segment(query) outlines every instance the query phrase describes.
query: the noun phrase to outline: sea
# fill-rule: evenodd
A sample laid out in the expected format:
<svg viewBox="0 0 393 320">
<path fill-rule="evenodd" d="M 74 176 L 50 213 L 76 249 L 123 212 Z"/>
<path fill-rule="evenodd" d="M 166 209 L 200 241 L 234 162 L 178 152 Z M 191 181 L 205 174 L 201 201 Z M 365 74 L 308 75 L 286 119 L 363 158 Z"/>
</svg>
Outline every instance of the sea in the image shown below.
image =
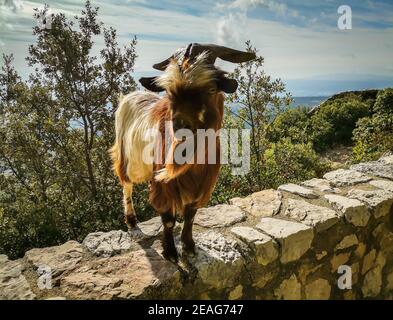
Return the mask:
<svg viewBox="0 0 393 320">
<path fill-rule="evenodd" d="M 317 106 L 329 98 L 329 96 L 305 96 L 303 97 L 292 97 L 293 99 L 293 103 L 292 101 L 291 107 L 303 106 L 311 108 Z"/>
</svg>

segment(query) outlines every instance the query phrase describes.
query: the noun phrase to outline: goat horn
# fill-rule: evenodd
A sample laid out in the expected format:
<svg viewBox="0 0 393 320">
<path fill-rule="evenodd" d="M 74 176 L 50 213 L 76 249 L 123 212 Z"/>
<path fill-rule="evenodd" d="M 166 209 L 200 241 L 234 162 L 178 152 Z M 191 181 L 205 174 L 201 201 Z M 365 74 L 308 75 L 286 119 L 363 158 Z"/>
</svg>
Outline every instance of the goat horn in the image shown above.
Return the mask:
<svg viewBox="0 0 393 320">
<path fill-rule="evenodd" d="M 234 63 L 241 63 L 249 61 L 255 59 L 256 57 L 255 53 L 251 52 L 246 52 L 237 50 L 223 46 L 216 45 L 212 44 L 204 44 L 192 43 L 187 46 L 187 48 L 180 48 L 169 58 L 152 66 L 157 70 L 164 71 L 171 59 L 175 58 L 180 60 L 181 59 L 188 58 L 193 59 L 200 54 L 205 51 L 209 52 L 207 60 L 209 64 L 214 64 L 216 59 L 219 58 Z"/>
</svg>

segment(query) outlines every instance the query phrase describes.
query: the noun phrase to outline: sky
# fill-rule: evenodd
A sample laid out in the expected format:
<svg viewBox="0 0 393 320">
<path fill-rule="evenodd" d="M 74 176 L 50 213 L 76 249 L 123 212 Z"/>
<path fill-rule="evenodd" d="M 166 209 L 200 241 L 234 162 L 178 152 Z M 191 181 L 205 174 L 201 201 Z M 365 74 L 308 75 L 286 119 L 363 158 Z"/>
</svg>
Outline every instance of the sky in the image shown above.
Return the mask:
<svg viewBox="0 0 393 320">
<path fill-rule="evenodd" d="M 245 47 L 245 41 L 249 39 L 265 59 L 265 71 L 273 77 L 282 79 L 293 96 L 324 96 L 343 91 L 373 88 L 393 87 L 393 0 L 314 0 L 310 1 L 292 0 L 228 0 L 210 1 L 204 0 L 194 1 L 172 0 L 92 0 L 93 5 L 100 7 L 99 19 L 108 26 L 112 26 L 119 32 L 119 44 L 126 44 L 136 35 L 138 40 L 137 49 L 138 56 L 134 72 L 135 78 L 157 74 L 150 66 L 169 56 L 176 48 L 184 46 L 191 42 L 214 43 L 241 49 Z M 84 5 L 84 1 L 72 0 L 49 0 L 45 1 L 31 0 L 0 0 L 0 53 L 14 53 L 16 69 L 25 77 L 29 71 L 25 61 L 29 44 L 34 43 L 32 28 L 37 23 L 33 18 L 33 9 L 42 7 L 44 3 L 50 4 L 51 12 L 64 12 L 67 16 L 72 17 L 80 12 Z M 351 29 L 341 30 L 338 26 L 338 21 L 343 12 L 339 13 L 338 8 L 343 5 L 349 6 L 352 14 Z M 232 64 L 219 61 L 218 65 L 229 72 L 234 68 Z M 98 50 L 101 42 L 97 42 Z M 348 27 L 349 17 L 346 21 Z"/>
</svg>

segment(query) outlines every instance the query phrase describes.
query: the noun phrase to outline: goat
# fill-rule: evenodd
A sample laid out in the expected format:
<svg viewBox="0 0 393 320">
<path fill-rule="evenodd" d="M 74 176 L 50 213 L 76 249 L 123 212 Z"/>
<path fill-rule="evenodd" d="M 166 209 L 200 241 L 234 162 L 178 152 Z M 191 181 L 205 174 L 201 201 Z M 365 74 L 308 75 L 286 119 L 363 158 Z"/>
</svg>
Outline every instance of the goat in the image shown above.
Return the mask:
<svg viewBox="0 0 393 320">
<path fill-rule="evenodd" d="M 162 98 L 157 93 L 136 91 L 121 98 L 115 116 L 116 140 L 111 152 L 114 170 L 123 188 L 123 198 L 126 224 L 131 228 L 137 227 L 137 220 L 132 201 L 133 184 L 150 181 L 150 193 L 149 200 L 155 210 L 160 214 L 164 228 L 163 243 L 163 256 L 175 263 L 179 260 L 173 237 L 173 232 L 177 213 L 183 216 L 184 222 L 181 238 L 184 254 L 195 255 L 195 245 L 192 235 L 192 225 L 197 209 L 207 205 L 217 180 L 220 169 L 220 138 L 216 136 L 214 163 L 177 163 L 173 156 L 176 150 L 183 141 L 176 138 L 175 134 L 177 130 L 186 128 L 191 130 L 193 134 L 199 129 L 213 129 L 216 133 L 222 126 L 224 107 L 224 93 L 233 93 L 237 87 L 237 81 L 226 77 L 225 72 L 215 68 L 214 63 L 217 57 L 233 62 L 244 62 L 255 58 L 254 54 L 214 45 L 203 45 L 194 43 L 176 51 L 174 55 L 153 67 L 164 72 L 160 77 L 140 78 L 141 85 L 153 92 L 167 91 Z M 153 142 L 155 153 L 152 161 L 144 161 L 144 152 L 150 143 L 146 137 L 152 128 L 160 134 L 153 138 Z M 169 139 L 164 140 L 159 137 L 166 136 L 166 123 L 170 128 Z M 157 156 L 161 156 L 164 161 L 157 161 Z M 208 151 L 203 155 L 207 159 Z"/>
</svg>

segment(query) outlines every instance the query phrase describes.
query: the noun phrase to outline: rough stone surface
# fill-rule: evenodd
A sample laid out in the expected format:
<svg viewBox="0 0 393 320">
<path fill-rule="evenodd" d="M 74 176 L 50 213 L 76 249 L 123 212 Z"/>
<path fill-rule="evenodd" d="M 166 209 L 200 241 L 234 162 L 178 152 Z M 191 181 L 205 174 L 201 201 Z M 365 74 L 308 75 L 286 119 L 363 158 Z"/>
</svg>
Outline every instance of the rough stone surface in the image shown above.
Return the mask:
<svg viewBox="0 0 393 320">
<path fill-rule="evenodd" d="M 311 300 L 328 300 L 330 297 L 331 291 L 331 287 L 329 283 L 326 279 L 318 279 L 306 285 L 305 290 L 306 299 Z"/>
<path fill-rule="evenodd" d="M 353 170 L 370 175 L 393 180 L 393 164 L 390 160 L 392 156 L 388 157 L 384 157 L 376 161 L 366 162 L 368 163 L 362 163 L 356 164 L 351 166 L 350 169 Z"/>
<path fill-rule="evenodd" d="M 334 249 L 339 250 L 345 249 L 358 244 L 359 243 L 358 240 L 357 236 L 354 234 L 350 234 L 352 235 L 345 236 L 341 241 L 336 247 L 336 248 Z"/>
<path fill-rule="evenodd" d="M 228 297 L 229 300 L 237 300 L 241 298 L 243 294 L 243 286 L 241 285 L 239 285 L 235 287 L 234 290 L 231 291 Z"/>
<path fill-rule="evenodd" d="M 237 277 L 244 264 L 244 260 L 237 247 L 236 241 L 223 236 L 223 235 L 214 231 L 207 231 L 209 232 L 193 235 L 196 243 L 196 255 L 189 260 L 198 271 L 198 278 L 208 287 L 222 288 L 223 287 L 232 287 L 237 284 Z"/>
<path fill-rule="evenodd" d="M 231 229 L 231 232 L 237 236 L 237 237 L 246 242 L 255 250 L 257 262 L 262 265 L 266 265 L 276 260 L 279 254 L 278 249 L 277 243 L 270 237 L 254 229 L 249 227 L 242 227 L 235 227 Z"/>
<path fill-rule="evenodd" d="M 144 222 L 138 223 L 139 228 L 145 236 L 146 237 L 154 237 L 159 235 L 163 230 L 162 221 L 160 215 L 149 220 Z"/>
<path fill-rule="evenodd" d="M 331 176 L 331 180 L 313 179 L 300 184 L 319 195 L 316 199 L 300 198 L 292 193 L 269 190 L 255 193 L 243 199 L 232 199 L 232 205 L 223 205 L 200 210 L 194 230 L 195 256 L 183 252 L 178 229 L 181 224 L 175 224 L 175 243 L 179 253 L 179 263 L 169 262 L 163 258 L 161 238 L 162 229 L 161 218 L 157 217 L 142 223 L 128 232 L 121 231 L 101 232 L 88 235 L 82 245 L 72 240 L 60 246 L 29 250 L 22 259 L 11 261 L 4 255 L 0 255 L 0 299 L 200 299 L 393 299 L 393 253 L 392 210 L 389 206 L 393 200 L 392 181 L 379 179 L 375 181 L 376 174 L 366 171 L 374 180 L 355 187 L 355 191 L 349 191 L 348 186 L 365 181 L 360 172 L 353 174 L 353 170 L 344 170 L 339 176 L 336 170 Z M 349 265 L 352 271 L 352 290 L 337 289 L 338 268 L 342 265 Z M 39 290 L 39 267 L 52 270 L 52 289 Z M 378 165 L 393 165 L 393 155 L 378 160 Z M 343 184 L 341 191 L 332 187 Z"/>
<path fill-rule="evenodd" d="M 376 251 L 377 250 L 373 249 L 364 257 L 362 268 L 362 273 L 363 275 L 368 271 L 371 269 L 374 264 L 376 257 Z"/>
<path fill-rule="evenodd" d="M 363 258 L 364 255 L 367 249 L 367 246 L 363 243 L 361 241 L 358 245 L 358 246 L 354 253 L 355 253 L 355 255 L 359 258 Z"/>
<path fill-rule="evenodd" d="M 305 198 L 312 199 L 318 198 L 318 195 L 311 190 L 309 189 L 295 184 L 289 183 L 290 184 L 285 184 L 278 187 L 278 190 L 287 192 L 301 196 Z"/>
<path fill-rule="evenodd" d="M 84 239 L 83 244 L 90 252 L 97 256 L 107 257 L 124 252 L 130 249 L 133 241 L 127 232 L 120 230 L 105 232 L 99 232 L 91 233 Z"/>
<path fill-rule="evenodd" d="M 341 191 L 337 188 L 332 187 L 329 181 L 325 179 L 312 178 L 312 179 L 303 182 L 300 184 L 306 187 L 312 188 L 321 192 L 333 193 L 337 193 Z"/>
<path fill-rule="evenodd" d="M 269 218 L 262 218 L 260 223 L 256 227 L 264 232 L 268 234 L 279 242 L 281 247 L 281 254 L 280 261 L 283 263 L 287 263 L 299 259 L 311 246 L 312 241 L 314 237 L 314 233 L 312 228 L 303 224 L 279 219 Z"/>
<path fill-rule="evenodd" d="M 248 197 L 242 198 L 234 198 L 230 200 L 230 203 L 240 208 L 254 216 L 261 217 L 270 217 L 278 213 L 281 205 L 281 200 L 282 196 L 280 192 L 272 189 L 269 189 L 254 193 Z"/>
<path fill-rule="evenodd" d="M 17 260 L 11 261 L 4 255 L 0 255 L 0 300 L 31 300 L 36 298 L 36 295 L 32 291 L 25 277 L 22 273 L 25 268 L 21 260 Z"/>
<path fill-rule="evenodd" d="M 348 197 L 356 199 L 361 201 L 367 204 L 371 208 L 375 218 L 379 218 L 388 214 L 393 204 L 393 199 L 391 193 L 384 190 L 376 190 L 368 191 L 356 189 L 353 189 L 348 192 Z"/>
<path fill-rule="evenodd" d="M 392 181 L 382 180 L 373 180 L 369 182 L 372 185 L 376 187 L 392 193 L 393 193 L 393 183 Z"/>
<path fill-rule="evenodd" d="M 233 225 L 246 219 L 246 213 L 238 207 L 233 205 L 225 205 L 217 205 L 213 207 L 199 209 L 195 217 L 194 223 L 201 226 L 208 228 L 214 228 L 227 227 Z"/>
<path fill-rule="evenodd" d="M 310 204 L 305 201 L 292 199 L 288 199 L 288 204 L 286 210 L 284 214 L 290 218 L 298 221 L 315 228 L 317 232 L 323 231 L 328 229 L 332 226 L 338 222 L 338 217 L 335 211 L 327 208 Z"/>
<path fill-rule="evenodd" d="M 300 283 L 295 275 L 293 275 L 288 279 L 284 280 L 280 285 L 275 291 L 275 294 L 278 299 L 289 300 L 300 300 L 301 298 L 301 283 Z"/>
<path fill-rule="evenodd" d="M 370 297 L 374 297 L 378 295 L 380 293 L 382 284 L 382 272 L 381 267 L 377 266 L 376 266 L 365 275 L 363 283 L 362 290 L 363 295 L 365 298 Z"/>
<path fill-rule="evenodd" d="M 329 181 L 332 185 L 337 187 L 344 186 L 348 186 L 367 182 L 371 180 L 372 178 L 366 175 L 361 173 L 354 170 L 351 170 L 339 169 L 334 171 L 326 173 L 323 177 L 325 179 Z"/>
<path fill-rule="evenodd" d="M 344 215 L 347 221 L 358 227 L 364 227 L 367 225 L 370 218 L 370 214 L 366 206 L 361 202 L 359 200 L 353 199 L 338 195 L 329 195 L 324 195 L 325 198 L 332 206 L 334 208 L 343 215 Z"/>
<path fill-rule="evenodd" d="M 333 257 L 331 260 L 331 268 L 332 272 L 336 272 L 340 266 L 345 264 L 348 261 L 351 254 L 350 252 L 348 253 L 343 253 L 335 255 Z"/>
<path fill-rule="evenodd" d="M 28 262 L 35 266 L 35 268 L 46 267 L 46 266 L 50 268 L 52 275 L 52 277 L 56 278 L 63 273 L 74 269 L 81 260 L 83 256 L 83 246 L 79 243 L 75 241 L 68 241 L 62 245 L 56 246 L 40 249 L 33 249 L 27 252 L 26 252 L 25 256 Z"/>
<path fill-rule="evenodd" d="M 166 260 L 153 249 L 146 249 L 129 252 L 121 255 L 93 260 L 88 264 L 81 267 L 75 270 L 61 280 L 60 287 L 65 295 L 73 299 L 122 299 L 149 297 L 151 290 L 166 282 L 170 282 L 175 289 L 176 283 L 174 275 L 177 271 L 176 266 Z"/>
</svg>

